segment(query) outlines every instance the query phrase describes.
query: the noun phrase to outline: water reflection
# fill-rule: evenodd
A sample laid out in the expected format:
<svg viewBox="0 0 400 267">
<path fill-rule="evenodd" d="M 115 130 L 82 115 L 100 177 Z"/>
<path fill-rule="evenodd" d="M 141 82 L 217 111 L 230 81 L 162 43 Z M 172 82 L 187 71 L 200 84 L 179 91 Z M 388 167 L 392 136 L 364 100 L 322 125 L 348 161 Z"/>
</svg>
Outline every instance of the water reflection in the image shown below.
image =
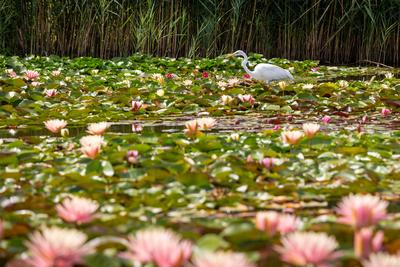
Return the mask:
<svg viewBox="0 0 400 267">
<path fill-rule="evenodd" d="M 311 116 L 279 115 L 281 116 L 267 116 L 264 114 L 255 113 L 246 115 L 225 117 L 216 117 L 217 123 L 212 132 L 217 133 L 242 132 L 261 132 L 267 130 L 272 130 L 277 123 L 283 128 L 300 128 L 304 122 L 314 122 L 321 123 L 320 118 Z M 363 131 L 367 133 L 386 132 L 396 130 L 400 130 L 400 121 L 393 116 L 389 117 L 382 117 L 378 115 L 369 117 L 369 121 L 364 124 L 360 124 L 362 114 L 358 116 L 340 117 L 333 118 L 333 122 L 326 125 L 322 124 L 322 129 L 326 131 L 336 131 L 345 130 Z M 182 132 L 184 128 L 184 124 L 187 120 L 194 119 L 191 117 L 177 117 L 162 120 L 130 121 L 117 122 L 112 124 L 106 133 L 119 134 L 132 134 L 132 123 L 143 127 L 142 133 L 167 133 Z M 29 126 L 13 129 L 0 129 L 0 138 L 15 138 L 35 136 L 55 136 L 41 125 L 39 126 Z M 71 137 L 87 135 L 86 130 L 86 126 L 80 126 L 68 125 L 68 129 Z"/>
</svg>

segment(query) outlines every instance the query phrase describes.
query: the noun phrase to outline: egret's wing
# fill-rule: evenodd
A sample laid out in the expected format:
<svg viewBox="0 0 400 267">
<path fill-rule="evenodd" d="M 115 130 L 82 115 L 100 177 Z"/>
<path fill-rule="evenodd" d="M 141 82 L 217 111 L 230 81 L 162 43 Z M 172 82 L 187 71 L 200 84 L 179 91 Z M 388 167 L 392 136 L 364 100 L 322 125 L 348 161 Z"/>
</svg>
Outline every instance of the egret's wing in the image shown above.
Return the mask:
<svg viewBox="0 0 400 267">
<path fill-rule="evenodd" d="M 288 70 L 281 68 L 281 67 L 270 64 L 265 63 L 261 63 L 256 66 L 254 70 L 255 76 L 257 75 L 260 79 L 267 81 L 280 80 L 289 79 L 293 80 L 294 78 L 293 77 Z"/>
</svg>

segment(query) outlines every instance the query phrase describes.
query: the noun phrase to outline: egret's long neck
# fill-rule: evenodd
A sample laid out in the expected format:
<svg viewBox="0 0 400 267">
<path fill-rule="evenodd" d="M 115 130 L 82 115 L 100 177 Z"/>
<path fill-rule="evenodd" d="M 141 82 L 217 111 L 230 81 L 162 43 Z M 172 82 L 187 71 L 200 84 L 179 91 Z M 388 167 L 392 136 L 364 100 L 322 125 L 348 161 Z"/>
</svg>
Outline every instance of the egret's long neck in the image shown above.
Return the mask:
<svg viewBox="0 0 400 267">
<path fill-rule="evenodd" d="M 254 74 L 253 73 L 247 66 L 248 62 L 248 58 L 247 55 L 243 55 L 242 67 L 243 67 L 247 74 L 248 73 L 250 75 Z"/>
</svg>

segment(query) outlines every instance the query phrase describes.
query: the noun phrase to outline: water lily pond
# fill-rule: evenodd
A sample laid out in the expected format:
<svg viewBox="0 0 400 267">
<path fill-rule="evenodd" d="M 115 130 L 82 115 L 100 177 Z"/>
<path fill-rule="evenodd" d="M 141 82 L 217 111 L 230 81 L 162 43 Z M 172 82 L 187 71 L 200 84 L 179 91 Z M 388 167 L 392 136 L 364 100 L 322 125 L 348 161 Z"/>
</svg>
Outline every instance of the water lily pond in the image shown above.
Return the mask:
<svg viewBox="0 0 400 267">
<path fill-rule="evenodd" d="M 365 246 L 361 252 L 353 247 L 354 227 L 342 221 L 337 207 L 343 198 L 353 194 L 374 196 L 388 203 L 386 215 L 368 229 L 384 232 L 384 237 L 379 246 L 372 246 L 369 252 L 397 253 L 400 248 L 400 70 L 375 67 L 320 66 L 316 61 L 267 60 L 256 53 L 249 58 L 252 64 L 269 62 L 290 70 L 296 82 L 274 82 L 267 84 L 250 79 L 241 68 L 239 59 L 223 56 L 213 59 L 183 59 L 159 58 L 140 55 L 109 60 L 90 58 L 28 57 L 0 57 L 0 265 L 19 266 L 151 266 L 168 267 L 191 266 L 218 266 L 198 264 L 196 258 L 203 250 L 245 253 L 249 264 L 228 266 L 306 266 L 282 258 L 282 240 L 289 231 L 268 232 L 256 222 L 257 213 L 269 211 L 297 216 L 295 231 L 324 233 L 335 238 L 340 256 L 329 258 L 329 265 L 313 264 L 307 266 L 368 266 Z M 128 237 L 152 226 L 170 229 L 191 243 L 192 255 L 172 265 L 126 257 Z M 47 265 L 35 265 L 32 234 L 47 228 L 75 229 L 85 234 L 92 247 L 89 252 L 80 254 L 79 260 Z M 68 219 L 60 213 L 60 203 L 72 197 L 79 197 L 94 201 L 98 206 L 91 219 Z M 88 124 L 107 121 L 107 127 L 98 150 L 85 150 L 82 137 L 91 135 Z M 65 120 L 66 126 L 52 132 L 44 123 L 54 119 Z M 319 124 L 319 129 L 313 135 L 304 134 L 306 123 Z M 202 118 L 213 118 L 203 128 L 189 122 Z M 297 141 L 285 135 L 295 131 L 303 133 Z"/>
</svg>

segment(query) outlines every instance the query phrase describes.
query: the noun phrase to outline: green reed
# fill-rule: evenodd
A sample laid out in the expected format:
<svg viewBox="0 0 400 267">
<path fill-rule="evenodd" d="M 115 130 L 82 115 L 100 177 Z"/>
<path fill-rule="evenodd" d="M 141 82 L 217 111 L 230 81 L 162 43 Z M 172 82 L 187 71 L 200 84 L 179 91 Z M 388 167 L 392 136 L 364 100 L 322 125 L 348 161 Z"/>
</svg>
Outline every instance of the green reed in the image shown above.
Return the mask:
<svg viewBox="0 0 400 267">
<path fill-rule="evenodd" d="M 282 0 L 278 1 L 264 0 L 166 0 L 162 1 L 150 0 L 143 1 L 133 0 L 0 0 L 0 52 L 12 54 L 55 54 L 71 56 L 96 56 L 107 58 L 140 52 L 163 56 L 215 56 L 239 49 L 261 53 L 268 57 L 284 57 L 292 59 L 319 59 L 326 63 L 358 63 L 379 62 L 391 65 L 400 65 L 400 0 Z"/>
</svg>

